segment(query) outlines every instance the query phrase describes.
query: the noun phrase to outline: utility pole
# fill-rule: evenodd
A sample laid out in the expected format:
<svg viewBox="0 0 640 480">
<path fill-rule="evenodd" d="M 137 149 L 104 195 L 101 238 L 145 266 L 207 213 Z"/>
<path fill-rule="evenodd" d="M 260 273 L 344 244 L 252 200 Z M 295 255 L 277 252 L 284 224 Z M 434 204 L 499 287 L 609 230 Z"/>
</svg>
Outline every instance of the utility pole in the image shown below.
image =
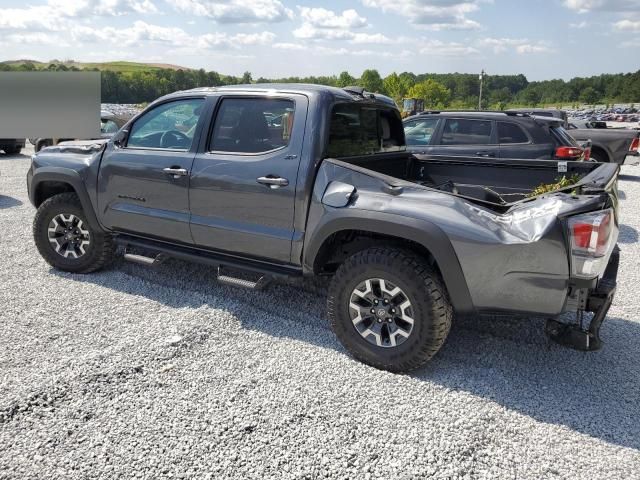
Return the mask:
<svg viewBox="0 0 640 480">
<path fill-rule="evenodd" d="M 485 72 L 483 68 L 479 77 L 480 83 L 479 96 L 478 109 L 479 111 L 482 110 L 482 99 L 483 83 L 483 79 L 485 75 Z"/>
</svg>

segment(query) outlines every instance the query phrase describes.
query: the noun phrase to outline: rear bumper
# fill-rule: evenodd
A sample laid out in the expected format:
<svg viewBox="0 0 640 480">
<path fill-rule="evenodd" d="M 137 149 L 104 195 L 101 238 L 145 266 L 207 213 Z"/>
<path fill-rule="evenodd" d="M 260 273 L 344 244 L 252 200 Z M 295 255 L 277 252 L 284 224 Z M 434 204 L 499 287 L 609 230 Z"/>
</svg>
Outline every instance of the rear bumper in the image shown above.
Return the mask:
<svg viewBox="0 0 640 480">
<path fill-rule="evenodd" d="M 640 153 L 631 153 L 626 155 L 623 165 L 636 165 L 640 164 Z"/>
<path fill-rule="evenodd" d="M 568 324 L 552 319 L 548 319 L 545 326 L 545 331 L 549 337 L 558 343 L 578 350 L 587 351 L 599 350 L 603 343 L 599 335 L 600 329 L 612 304 L 616 289 L 620 250 L 617 244 L 610 257 L 609 262 L 603 275 L 596 283 L 595 288 L 589 289 L 581 307 L 578 311 L 578 317 L 580 321 L 579 325 Z M 582 315 L 584 311 L 594 313 L 593 317 L 587 329 L 582 327 Z"/>
</svg>

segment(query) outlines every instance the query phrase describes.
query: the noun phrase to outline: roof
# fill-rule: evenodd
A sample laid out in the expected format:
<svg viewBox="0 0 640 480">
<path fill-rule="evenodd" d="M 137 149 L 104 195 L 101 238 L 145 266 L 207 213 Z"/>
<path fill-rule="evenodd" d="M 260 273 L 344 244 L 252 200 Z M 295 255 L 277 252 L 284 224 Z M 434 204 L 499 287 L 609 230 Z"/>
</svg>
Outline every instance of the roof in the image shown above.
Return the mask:
<svg viewBox="0 0 640 480">
<path fill-rule="evenodd" d="M 347 101 L 362 101 L 396 107 L 395 102 L 390 98 L 384 95 L 375 93 L 365 92 L 361 94 L 356 93 L 356 89 L 348 91 L 344 89 L 335 87 L 314 84 L 292 83 L 263 83 L 259 84 L 232 85 L 216 87 L 200 87 L 188 90 L 175 92 L 162 97 L 163 99 L 196 94 L 212 95 L 222 92 L 277 93 L 295 93 L 310 96 L 331 95 L 336 99 Z"/>
<path fill-rule="evenodd" d="M 530 115 L 526 113 L 511 111 L 494 111 L 490 110 L 486 111 L 470 110 L 459 110 L 455 111 L 426 111 L 410 117 L 406 117 L 405 121 L 430 115 L 439 116 L 469 118 L 502 119 L 522 119 L 520 120 L 532 119 L 537 121 L 547 123 L 556 123 L 560 124 L 564 123 L 561 119 L 554 117 Z"/>
</svg>

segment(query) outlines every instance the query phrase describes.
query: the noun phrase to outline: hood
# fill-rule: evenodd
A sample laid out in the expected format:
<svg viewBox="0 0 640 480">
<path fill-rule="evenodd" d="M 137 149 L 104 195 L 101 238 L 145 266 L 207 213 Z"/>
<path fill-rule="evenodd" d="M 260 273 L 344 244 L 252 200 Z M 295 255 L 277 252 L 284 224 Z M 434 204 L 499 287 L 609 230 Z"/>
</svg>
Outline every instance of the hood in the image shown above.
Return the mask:
<svg viewBox="0 0 640 480">
<path fill-rule="evenodd" d="M 47 147 L 41 151 L 49 153 L 58 152 L 62 153 L 66 152 L 73 153 L 85 153 L 101 151 L 109 140 L 110 139 L 96 139 L 92 140 L 76 140 L 60 142 L 60 143 L 54 146 Z"/>
</svg>

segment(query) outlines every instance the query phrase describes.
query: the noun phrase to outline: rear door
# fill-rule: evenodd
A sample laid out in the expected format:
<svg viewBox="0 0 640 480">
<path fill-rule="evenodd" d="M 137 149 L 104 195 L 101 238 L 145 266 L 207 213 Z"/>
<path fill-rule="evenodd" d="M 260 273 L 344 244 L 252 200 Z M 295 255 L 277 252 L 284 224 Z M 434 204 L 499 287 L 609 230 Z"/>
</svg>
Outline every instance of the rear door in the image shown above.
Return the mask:
<svg viewBox="0 0 640 480">
<path fill-rule="evenodd" d="M 497 144 L 493 121 L 484 119 L 452 118 L 447 118 L 443 120 L 443 124 L 435 141 L 432 145 L 429 153 L 440 155 L 463 156 L 473 156 L 487 158 L 497 158 L 499 155 L 499 145 Z"/>
<path fill-rule="evenodd" d="M 294 232 L 294 200 L 309 100 L 303 95 L 253 95 L 225 96 L 218 100 L 205 151 L 196 155 L 192 170 L 189 195 L 191 214 L 191 232 L 196 245 L 227 252 L 289 263 Z"/>
<path fill-rule="evenodd" d="M 524 128 L 515 122 L 501 121 L 497 122 L 497 134 L 500 147 L 500 157 L 503 158 L 525 159 L 552 158 L 552 148 L 547 144 L 536 144 Z"/>
</svg>

